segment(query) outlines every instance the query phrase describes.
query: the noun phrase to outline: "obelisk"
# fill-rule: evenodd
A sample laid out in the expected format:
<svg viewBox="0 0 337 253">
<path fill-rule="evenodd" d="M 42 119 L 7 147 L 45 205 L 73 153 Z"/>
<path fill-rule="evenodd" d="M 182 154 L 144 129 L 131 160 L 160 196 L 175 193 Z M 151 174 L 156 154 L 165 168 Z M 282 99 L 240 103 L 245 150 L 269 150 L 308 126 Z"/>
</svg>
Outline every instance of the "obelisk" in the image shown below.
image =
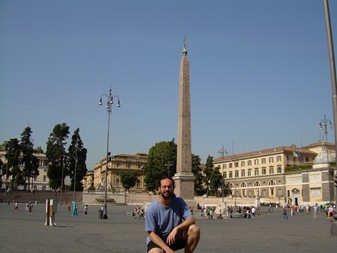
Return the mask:
<svg viewBox="0 0 337 253">
<path fill-rule="evenodd" d="M 180 62 L 180 74 L 179 97 L 178 124 L 177 152 L 177 163 L 176 173 L 173 178 L 175 182 L 175 191 L 176 195 L 185 199 L 186 201 L 191 202 L 194 198 L 194 176 L 192 172 L 192 163 L 191 140 L 191 122 L 190 99 L 190 72 L 189 61 L 187 56 L 186 43 L 186 36 L 184 39 L 184 44 L 181 61 Z"/>
</svg>

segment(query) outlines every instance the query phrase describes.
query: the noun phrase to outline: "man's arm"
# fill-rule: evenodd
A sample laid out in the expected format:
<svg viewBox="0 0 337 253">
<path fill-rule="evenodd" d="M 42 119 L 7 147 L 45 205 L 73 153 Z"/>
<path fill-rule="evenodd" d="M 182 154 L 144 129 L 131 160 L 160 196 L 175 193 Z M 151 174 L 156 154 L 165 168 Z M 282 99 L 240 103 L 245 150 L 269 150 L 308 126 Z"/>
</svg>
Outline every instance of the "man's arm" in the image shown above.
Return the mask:
<svg viewBox="0 0 337 253">
<path fill-rule="evenodd" d="M 173 253 L 174 251 L 173 252 L 168 246 L 156 233 L 152 231 L 148 232 L 149 239 L 158 246 L 166 252 L 164 253 Z"/>
<path fill-rule="evenodd" d="M 168 236 L 167 239 L 166 243 L 169 245 L 174 243 L 175 241 L 176 233 L 177 235 L 178 231 L 185 230 L 191 226 L 193 224 L 195 224 L 195 219 L 192 217 L 185 219 L 181 224 L 180 224 L 173 229 Z"/>
</svg>

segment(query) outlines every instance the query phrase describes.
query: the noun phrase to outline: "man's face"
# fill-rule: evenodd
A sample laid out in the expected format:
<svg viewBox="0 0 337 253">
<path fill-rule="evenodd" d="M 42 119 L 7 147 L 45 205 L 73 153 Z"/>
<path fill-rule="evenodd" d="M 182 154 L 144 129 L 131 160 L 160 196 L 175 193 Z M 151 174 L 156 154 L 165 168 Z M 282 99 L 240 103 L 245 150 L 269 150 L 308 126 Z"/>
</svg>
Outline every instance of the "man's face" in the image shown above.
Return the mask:
<svg viewBox="0 0 337 253">
<path fill-rule="evenodd" d="M 173 182 L 169 179 L 164 179 L 162 180 L 161 181 L 161 185 L 160 183 L 159 191 L 161 195 L 164 199 L 168 199 L 171 198 L 174 190 L 173 186 Z"/>
</svg>

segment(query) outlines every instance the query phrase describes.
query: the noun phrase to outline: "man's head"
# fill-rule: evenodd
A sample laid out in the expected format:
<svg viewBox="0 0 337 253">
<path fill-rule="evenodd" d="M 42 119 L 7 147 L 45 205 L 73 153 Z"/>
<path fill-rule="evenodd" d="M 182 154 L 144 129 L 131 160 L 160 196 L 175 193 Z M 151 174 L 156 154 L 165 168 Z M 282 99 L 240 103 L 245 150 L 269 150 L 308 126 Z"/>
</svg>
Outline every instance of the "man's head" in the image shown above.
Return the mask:
<svg viewBox="0 0 337 253">
<path fill-rule="evenodd" d="M 174 182 L 172 178 L 167 177 L 163 177 L 159 179 L 158 186 L 158 190 L 163 199 L 168 199 L 174 196 Z"/>
</svg>

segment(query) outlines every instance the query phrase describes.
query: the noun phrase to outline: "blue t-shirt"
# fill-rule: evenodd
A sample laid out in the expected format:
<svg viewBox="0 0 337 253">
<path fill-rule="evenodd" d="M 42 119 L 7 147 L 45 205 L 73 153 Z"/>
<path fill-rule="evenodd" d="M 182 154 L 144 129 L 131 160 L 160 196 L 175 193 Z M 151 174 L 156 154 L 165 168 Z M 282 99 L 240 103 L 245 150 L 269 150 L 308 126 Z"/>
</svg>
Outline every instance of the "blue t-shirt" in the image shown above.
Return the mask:
<svg viewBox="0 0 337 253">
<path fill-rule="evenodd" d="M 173 197 L 168 207 L 161 205 L 158 200 L 154 201 L 148 206 L 146 210 L 145 229 L 146 232 L 152 231 L 156 233 L 160 238 L 166 238 L 173 229 L 175 227 L 182 223 L 184 220 L 193 216 L 188 206 L 182 198 L 178 197 Z M 147 243 L 151 240 L 147 237 Z"/>
</svg>

